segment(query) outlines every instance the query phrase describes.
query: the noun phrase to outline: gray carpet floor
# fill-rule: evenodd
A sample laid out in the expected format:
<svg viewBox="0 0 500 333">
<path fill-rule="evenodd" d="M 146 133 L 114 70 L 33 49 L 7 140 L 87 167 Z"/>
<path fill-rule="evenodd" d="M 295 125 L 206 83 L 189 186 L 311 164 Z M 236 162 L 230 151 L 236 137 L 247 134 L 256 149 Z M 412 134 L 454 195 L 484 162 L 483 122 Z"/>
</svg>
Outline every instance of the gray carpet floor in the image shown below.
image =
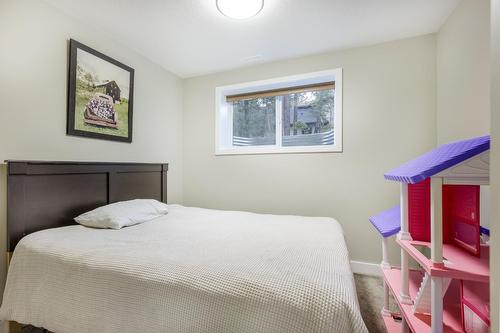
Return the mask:
<svg viewBox="0 0 500 333">
<path fill-rule="evenodd" d="M 386 332 L 384 324 L 380 314 L 383 303 L 383 283 L 382 278 L 362 275 L 354 274 L 358 298 L 362 316 L 370 333 L 384 333 Z M 394 309 L 395 305 L 393 301 L 391 301 L 391 310 Z"/>
</svg>

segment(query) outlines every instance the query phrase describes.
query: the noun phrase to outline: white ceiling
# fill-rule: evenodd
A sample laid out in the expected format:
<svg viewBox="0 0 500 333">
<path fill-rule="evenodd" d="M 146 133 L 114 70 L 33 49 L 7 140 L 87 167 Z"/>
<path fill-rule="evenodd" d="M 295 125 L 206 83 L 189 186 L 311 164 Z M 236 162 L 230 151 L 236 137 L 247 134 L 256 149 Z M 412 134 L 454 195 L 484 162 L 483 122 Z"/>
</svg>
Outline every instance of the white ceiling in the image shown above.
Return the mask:
<svg viewBox="0 0 500 333">
<path fill-rule="evenodd" d="M 265 0 L 265 6 L 261 14 L 246 20 L 236 20 L 225 17 L 217 11 L 214 0 L 45 0 L 66 13 L 103 30 L 113 38 L 130 47 L 166 69 L 182 77 L 190 77 L 265 62 L 317 53 L 332 50 L 372 44 L 436 32 L 461 0 Z"/>
</svg>

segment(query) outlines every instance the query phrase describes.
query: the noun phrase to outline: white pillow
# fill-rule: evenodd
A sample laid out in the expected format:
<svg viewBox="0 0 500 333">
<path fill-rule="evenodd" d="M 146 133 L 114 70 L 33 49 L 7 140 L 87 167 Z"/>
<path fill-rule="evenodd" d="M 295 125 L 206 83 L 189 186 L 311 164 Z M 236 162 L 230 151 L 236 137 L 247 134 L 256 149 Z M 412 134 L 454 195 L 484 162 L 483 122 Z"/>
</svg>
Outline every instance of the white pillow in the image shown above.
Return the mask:
<svg viewBox="0 0 500 333">
<path fill-rule="evenodd" d="M 106 205 L 80 215 L 73 219 L 79 224 L 90 227 L 101 228 L 120 229 L 120 228 L 137 224 L 143 223 L 164 215 L 168 213 L 166 204 L 152 199 L 134 199 L 136 200 L 122 201 Z"/>
</svg>

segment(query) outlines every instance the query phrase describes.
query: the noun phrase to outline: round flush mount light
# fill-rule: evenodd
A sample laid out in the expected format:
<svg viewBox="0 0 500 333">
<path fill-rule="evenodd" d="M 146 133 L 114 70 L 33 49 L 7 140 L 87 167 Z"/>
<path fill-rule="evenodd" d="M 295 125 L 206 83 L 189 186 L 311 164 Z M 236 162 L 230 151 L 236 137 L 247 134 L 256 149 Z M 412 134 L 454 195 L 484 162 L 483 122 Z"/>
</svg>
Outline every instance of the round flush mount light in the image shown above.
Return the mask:
<svg viewBox="0 0 500 333">
<path fill-rule="evenodd" d="M 264 0 L 216 0 L 216 5 L 218 9 L 222 14 L 231 18 L 238 19 L 244 19 L 252 17 L 258 14 L 262 9 L 264 5 Z"/>
</svg>

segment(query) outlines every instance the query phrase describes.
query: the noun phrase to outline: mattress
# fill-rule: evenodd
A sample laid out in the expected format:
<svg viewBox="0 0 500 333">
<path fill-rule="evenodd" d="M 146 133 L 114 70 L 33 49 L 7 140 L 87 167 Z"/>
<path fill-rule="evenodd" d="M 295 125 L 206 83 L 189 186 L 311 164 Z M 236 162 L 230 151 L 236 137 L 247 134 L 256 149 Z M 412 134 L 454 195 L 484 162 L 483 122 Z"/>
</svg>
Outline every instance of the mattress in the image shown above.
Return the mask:
<svg viewBox="0 0 500 333">
<path fill-rule="evenodd" d="M 169 214 L 152 221 L 118 230 L 93 229 L 77 225 L 41 231 L 24 237 L 17 246 L 10 265 L 0 314 L 0 318 L 45 328 L 58 333 L 101 332 L 205 332 L 270 332 L 274 333 L 313 332 L 367 332 L 361 317 L 344 237 L 339 223 L 330 218 L 268 215 L 241 212 L 212 210 L 169 205 Z"/>
</svg>

